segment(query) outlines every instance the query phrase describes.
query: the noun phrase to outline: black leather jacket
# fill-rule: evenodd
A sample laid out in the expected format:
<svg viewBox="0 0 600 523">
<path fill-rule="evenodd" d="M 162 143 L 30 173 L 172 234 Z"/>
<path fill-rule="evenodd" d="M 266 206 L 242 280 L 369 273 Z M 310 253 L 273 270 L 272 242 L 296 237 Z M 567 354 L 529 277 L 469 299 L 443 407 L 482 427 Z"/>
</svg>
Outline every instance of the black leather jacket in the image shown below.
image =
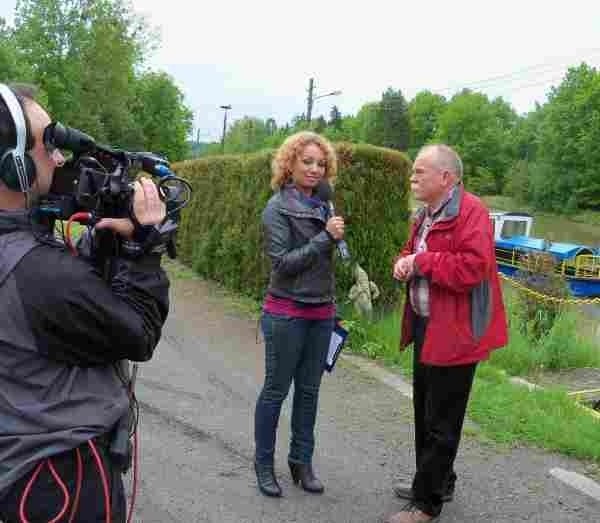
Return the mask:
<svg viewBox="0 0 600 523">
<path fill-rule="evenodd" d="M 271 271 L 268 292 L 275 296 L 289 298 L 299 302 L 315 304 L 333 302 L 335 289 L 334 284 L 333 249 L 334 241 L 325 229 L 326 220 L 320 208 L 313 208 L 297 196 L 296 190 L 289 186 L 284 186 L 281 190 L 273 195 L 263 211 L 263 221 L 265 250 L 271 261 Z"/>
</svg>

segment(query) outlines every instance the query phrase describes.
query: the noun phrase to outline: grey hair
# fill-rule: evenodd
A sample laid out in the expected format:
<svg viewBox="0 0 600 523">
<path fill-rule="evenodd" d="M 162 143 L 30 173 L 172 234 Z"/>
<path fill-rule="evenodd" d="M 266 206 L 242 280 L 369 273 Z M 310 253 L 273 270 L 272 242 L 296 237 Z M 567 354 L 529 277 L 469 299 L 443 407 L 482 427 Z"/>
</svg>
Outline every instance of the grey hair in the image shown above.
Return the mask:
<svg viewBox="0 0 600 523">
<path fill-rule="evenodd" d="M 461 159 L 457 152 L 450 146 L 443 144 L 432 144 L 430 145 L 426 145 L 421 148 L 418 155 L 432 153 L 435 155 L 436 164 L 440 167 L 454 173 L 460 181 L 462 180 L 463 174 L 463 164 Z"/>
</svg>

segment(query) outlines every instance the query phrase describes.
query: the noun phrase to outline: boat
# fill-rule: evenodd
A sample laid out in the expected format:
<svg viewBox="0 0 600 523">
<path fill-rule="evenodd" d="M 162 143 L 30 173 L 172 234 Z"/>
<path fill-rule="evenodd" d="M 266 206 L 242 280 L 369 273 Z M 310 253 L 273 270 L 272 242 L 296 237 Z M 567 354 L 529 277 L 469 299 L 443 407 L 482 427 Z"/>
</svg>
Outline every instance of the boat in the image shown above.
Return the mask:
<svg viewBox="0 0 600 523">
<path fill-rule="evenodd" d="M 507 212 L 491 211 L 490 218 L 494 231 L 495 249 L 497 262 L 499 271 L 509 277 L 514 277 L 528 270 L 528 254 L 547 253 L 549 262 L 543 270 L 550 271 L 564 279 L 571 295 L 577 298 L 591 298 L 600 296 L 600 249 L 580 244 L 556 242 L 530 236 L 533 220 L 533 216 L 527 213 L 517 212 Z"/>
</svg>

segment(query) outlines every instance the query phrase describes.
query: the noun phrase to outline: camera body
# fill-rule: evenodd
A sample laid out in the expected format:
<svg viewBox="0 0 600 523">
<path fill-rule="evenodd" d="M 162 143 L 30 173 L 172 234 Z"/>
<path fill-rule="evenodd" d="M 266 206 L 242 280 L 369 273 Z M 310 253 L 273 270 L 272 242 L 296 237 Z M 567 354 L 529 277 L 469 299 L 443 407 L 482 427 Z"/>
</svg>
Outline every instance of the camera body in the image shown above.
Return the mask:
<svg viewBox="0 0 600 523">
<path fill-rule="evenodd" d="M 96 218 L 111 217 L 125 217 L 130 215 L 133 196 L 133 184 L 136 172 L 142 170 L 160 179 L 158 185 L 161 198 L 167 203 L 167 213 L 187 202 L 181 199 L 180 189 L 189 188 L 189 184 L 175 176 L 165 158 L 149 152 L 129 152 L 98 144 L 88 135 L 76 129 L 65 126 L 57 122 L 53 122 L 44 131 L 44 142 L 47 147 L 71 151 L 72 157 L 63 166 L 56 169 L 49 192 L 42 205 L 42 209 L 54 214 L 56 218 L 65 220 L 77 212 L 91 212 Z"/>
<path fill-rule="evenodd" d="M 44 131 L 44 144 L 49 151 L 55 148 L 70 151 L 73 155 L 63 166 L 56 169 L 49 192 L 40 202 L 38 211 L 49 218 L 56 220 L 71 220 L 80 213 L 85 214 L 87 225 L 92 225 L 102 218 L 133 218 L 132 211 L 135 177 L 140 170 L 158 178 L 157 184 L 159 195 L 166 205 L 167 219 L 173 234 L 180 217 L 180 211 L 188 202 L 191 196 L 191 185 L 186 181 L 176 176 L 170 169 L 170 165 L 165 158 L 149 152 L 130 152 L 99 144 L 90 136 L 76 129 L 65 126 L 58 122 L 53 122 Z M 170 256 L 174 257 L 174 242 L 171 240 Z"/>
</svg>

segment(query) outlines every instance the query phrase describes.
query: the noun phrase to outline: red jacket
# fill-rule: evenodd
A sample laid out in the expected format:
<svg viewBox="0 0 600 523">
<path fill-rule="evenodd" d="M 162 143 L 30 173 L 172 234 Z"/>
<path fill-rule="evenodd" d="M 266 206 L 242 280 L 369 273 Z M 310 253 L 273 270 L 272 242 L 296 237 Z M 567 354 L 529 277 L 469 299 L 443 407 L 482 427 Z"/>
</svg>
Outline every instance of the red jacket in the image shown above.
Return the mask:
<svg viewBox="0 0 600 523">
<path fill-rule="evenodd" d="M 427 251 L 415 256 L 415 268 L 419 274 L 429 280 L 430 316 L 421 353 L 421 363 L 440 366 L 462 365 L 488 359 L 491 350 L 507 345 L 508 338 L 506 317 L 495 257 L 493 232 L 488 210 L 479 198 L 467 192 L 460 186 L 442 212 L 442 218 L 433 225 L 427 236 Z M 400 345 L 402 349 L 412 342 L 413 334 L 412 322 L 414 314 L 407 295 L 404 310 Z M 410 237 L 397 258 L 413 253 L 416 234 L 424 217 L 422 210 L 412 225 Z"/>
</svg>

